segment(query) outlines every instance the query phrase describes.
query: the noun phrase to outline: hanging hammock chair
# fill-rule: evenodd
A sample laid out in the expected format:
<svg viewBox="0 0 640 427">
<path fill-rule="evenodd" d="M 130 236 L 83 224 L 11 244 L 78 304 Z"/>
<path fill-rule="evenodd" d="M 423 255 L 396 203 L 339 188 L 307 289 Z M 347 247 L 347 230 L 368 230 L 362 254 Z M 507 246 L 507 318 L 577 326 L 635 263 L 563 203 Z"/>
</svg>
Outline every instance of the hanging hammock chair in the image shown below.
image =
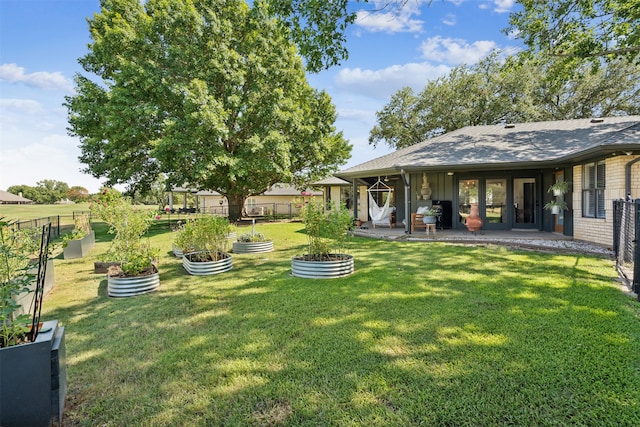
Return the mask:
<svg viewBox="0 0 640 427">
<path fill-rule="evenodd" d="M 378 178 L 377 182 L 367 189 L 369 202 L 369 214 L 371 218 L 373 227 L 379 225 L 392 226 L 392 214 L 395 210 L 395 207 L 390 206 L 391 197 L 393 189 L 387 185 Z M 372 195 L 378 193 L 388 193 L 385 203 L 382 207 L 377 204 L 376 200 Z"/>
</svg>

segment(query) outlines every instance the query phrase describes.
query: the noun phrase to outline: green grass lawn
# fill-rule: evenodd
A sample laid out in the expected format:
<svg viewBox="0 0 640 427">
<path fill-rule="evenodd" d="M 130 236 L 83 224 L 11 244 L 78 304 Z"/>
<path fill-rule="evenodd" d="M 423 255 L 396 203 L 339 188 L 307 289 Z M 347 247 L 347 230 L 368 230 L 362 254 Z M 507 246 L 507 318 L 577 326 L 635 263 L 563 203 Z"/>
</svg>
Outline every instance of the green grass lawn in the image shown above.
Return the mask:
<svg viewBox="0 0 640 427">
<path fill-rule="evenodd" d="M 290 276 L 290 257 L 303 252 L 306 240 L 300 223 L 258 224 L 257 230 L 274 239 L 276 251 L 265 254 L 233 255 L 233 271 L 210 277 L 189 277 L 171 253 L 172 235 L 162 220 L 152 229 L 151 242 L 162 249 L 160 291 L 142 296 L 119 299 L 106 297 L 106 277 L 93 274 L 93 261 L 109 247 L 104 227 L 96 225 L 98 243 L 88 258 L 72 260 L 55 259 L 56 288 L 44 300 L 43 319 L 59 319 L 66 330 L 67 378 L 68 392 L 64 426 L 475 426 L 640 425 L 640 304 L 617 289 L 613 261 L 585 255 L 556 255 L 430 242 L 393 242 L 360 238 L 351 240 L 349 252 L 355 256 L 357 272 L 346 278 L 327 280 L 300 279 Z"/>
<path fill-rule="evenodd" d="M 8 220 L 24 220 L 33 219 L 51 216 L 73 216 L 74 212 L 89 212 L 89 203 L 79 203 L 77 204 L 57 204 L 53 205 L 31 204 L 18 205 L 10 204 L 0 204 L 0 217 L 4 217 Z"/>
</svg>

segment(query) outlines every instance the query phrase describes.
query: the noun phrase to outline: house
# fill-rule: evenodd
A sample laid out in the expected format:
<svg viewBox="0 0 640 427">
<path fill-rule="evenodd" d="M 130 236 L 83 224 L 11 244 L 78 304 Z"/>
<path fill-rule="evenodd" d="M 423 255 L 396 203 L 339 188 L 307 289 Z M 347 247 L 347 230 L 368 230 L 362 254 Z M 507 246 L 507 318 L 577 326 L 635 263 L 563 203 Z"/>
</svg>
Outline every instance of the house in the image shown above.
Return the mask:
<svg viewBox="0 0 640 427">
<path fill-rule="evenodd" d="M 32 200 L 22 197 L 22 194 L 17 195 L 10 193 L 6 191 L 0 190 L 0 204 L 31 204 L 35 203 Z"/>
<path fill-rule="evenodd" d="M 271 188 L 262 194 L 249 197 L 245 200 L 244 211 L 247 216 L 282 215 L 290 216 L 298 214 L 298 205 L 306 198 L 323 198 L 323 191 L 311 190 L 301 191 L 292 186 L 285 184 L 274 184 Z M 172 210 L 209 213 L 224 215 L 228 215 L 228 200 L 216 191 L 202 191 L 176 187 L 169 194 L 169 200 L 168 207 Z M 182 207 L 175 209 L 173 197 L 174 193 L 182 196 Z M 189 206 L 187 195 L 193 195 L 193 204 Z"/>
<path fill-rule="evenodd" d="M 390 189 L 388 195 L 396 209 L 397 225 L 404 226 L 405 232 L 410 233 L 410 215 L 422 207 L 436 205 L 441 209 L 440 227 L 464 230 L 466 219 L 472 207 L 477 207 L 485 230 L 530 229 L 560 233 L 577 239 L 605 245 L 612 245 L 612 200 L 624 198 L 640 198 L 640 116 L 617 117 L 464 127 L 336 173 L 336 177 L 351 183 L 353 193 L 358 201 L 354 207 L 354 214 L 358 219 L 366 215 L 370 202 L 361 194 L 377 182 L 387 183 Z M 570 183 L 568 193 L 557 196 L 547 191 L 552 184 L 563 181 Z M 567 209 L 555 214 L 543 207 L 553 200 L 565 200 Z"/>
</svg>

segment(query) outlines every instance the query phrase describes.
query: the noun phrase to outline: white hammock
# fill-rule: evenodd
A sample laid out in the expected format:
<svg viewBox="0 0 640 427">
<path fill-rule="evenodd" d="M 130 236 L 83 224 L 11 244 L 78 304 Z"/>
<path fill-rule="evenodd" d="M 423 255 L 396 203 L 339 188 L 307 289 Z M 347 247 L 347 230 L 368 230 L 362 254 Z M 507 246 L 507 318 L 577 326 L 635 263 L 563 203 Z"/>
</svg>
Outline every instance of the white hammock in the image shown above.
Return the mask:
<svg viewBox="0 0 640 427">
<path fill-rule="evenodd" d="M 379 224 L 390 225 L 390 214 L 393 212 L 394 208 L 390 206 L 390 201 L 391 197 L 387 197 L 386 201 L 383 207 L 379 207 L 369 191 L 368 195 L 369 199 L 369 214 L 372 220 L 373 225 L 381 225 Z"/>
</svg>

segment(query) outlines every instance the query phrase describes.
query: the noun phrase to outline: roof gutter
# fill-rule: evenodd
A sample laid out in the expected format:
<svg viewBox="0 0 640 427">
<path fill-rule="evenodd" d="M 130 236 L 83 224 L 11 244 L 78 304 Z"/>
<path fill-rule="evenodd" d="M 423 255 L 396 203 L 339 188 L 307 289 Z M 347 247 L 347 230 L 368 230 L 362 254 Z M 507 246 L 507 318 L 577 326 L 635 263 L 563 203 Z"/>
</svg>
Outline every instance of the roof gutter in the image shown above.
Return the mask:
<svg viewBox="0 0 640 427">
<path fill-rule="evenodd" d="M 632 199 L 631 198 L 631 169 L 634 164 L 640 162 L 640 157 L 638 157 L 628 162 L 625 166 L 625 193 L 628 200 Z"/>
</svg>

